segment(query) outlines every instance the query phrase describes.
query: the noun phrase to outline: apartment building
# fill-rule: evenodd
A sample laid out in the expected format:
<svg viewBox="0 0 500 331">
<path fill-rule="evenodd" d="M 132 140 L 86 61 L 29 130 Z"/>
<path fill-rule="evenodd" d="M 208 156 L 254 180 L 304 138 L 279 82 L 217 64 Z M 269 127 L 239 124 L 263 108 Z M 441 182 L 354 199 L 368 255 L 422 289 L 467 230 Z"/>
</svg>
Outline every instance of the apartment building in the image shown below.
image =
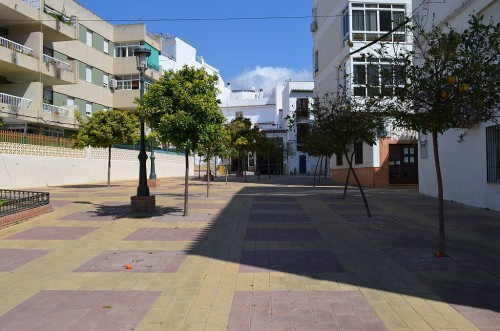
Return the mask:
<svg viewBox="0 0 500 331">
<path fill-rule="evenodd" d="M 439 136 L 439 151 L 444 190 L 444 198 L 470 205 L 500 211 L 500 126 L 497 122 L 483 123 L 469 131 L 463 142 L 458 142 L 460 131 L 450 130 Z M 467 26 L 470 15 L 484 15 L 485 21 L 492 20 L 498 24 L 500 17 L 500 2 L 495 0 L 450 1 L 442 2 L 431 1 L 422 3 L 422 0 L 414 0 L 414 7 L 419 9 L 415 15 L 434 17 L 434 23 L 440 26 L 449 24 L 458 31 L 463 31 Z M 421 193 L 437 197 L 437 186 L 434 162 L 432 140 L 430 135 L 422 135 L 419 140 L 420 144 L 419 175 L 420 184 L 419 189 Z M 428 19 L 427 29 L 433 22 Z"/>
<path fill-rule="evenodd" d="M 391 65 L 390 61 L 379 57 L 376 52 L 377 43 L 362 50 L 367 45 L 398 26 L 412 11 L 412 0 L 353 0 L 329 1 L 313 0 L 311 29 L 313 40 L 314 93 L 320 97 L 326 93 L 338 91 L 339 86 L 344 86 L 352 96 L 362 98 L 371 93 L 381 93 L 367 88 L 366 85 L 381 86 L 381 69 Z M 380 137 L 376 145 L 372 147 L 367 145 L 350 146 L 351 151 L 355 149 L 354 166 L 362 184 L 366 186 L 384 187 L 393 184 L 418 184 L 418 150 L 414 140 L 417 134 L 398 130 L 389 125 L 385 137 Z M 347 176 L 348 164 L 342 155 L 334 155 L 332 159 L 332 179 L 342 183 Z M 402 27 L 383 39 L 400 48 L 412 49 L 412 42 L 408 33 Z"/>
<path fill-rule="evenodd" d="M 146 86 L 160 77 L 161 71 L 159 60 L 161 49 L 161 37 L 147 33 L 145 24 L 112 25 L 73 0 L 0 0 L 0 64 L 0 92 L 1 98 L 0 113 L 6 124 L 4 129 L 32 133 L 37 133 L 55 136 L 69 136 L 79 128 L 74 113 L 78 112 L 84 116 L 91 116 L 93 112 L 103 109 L 121 109 L 131 111 L 136 109 L 134 99 L 139 96 L 139 77 L 133 51 L 142 41 L 151 51 L 149 68 L 146 72 Z"/>
</svg>

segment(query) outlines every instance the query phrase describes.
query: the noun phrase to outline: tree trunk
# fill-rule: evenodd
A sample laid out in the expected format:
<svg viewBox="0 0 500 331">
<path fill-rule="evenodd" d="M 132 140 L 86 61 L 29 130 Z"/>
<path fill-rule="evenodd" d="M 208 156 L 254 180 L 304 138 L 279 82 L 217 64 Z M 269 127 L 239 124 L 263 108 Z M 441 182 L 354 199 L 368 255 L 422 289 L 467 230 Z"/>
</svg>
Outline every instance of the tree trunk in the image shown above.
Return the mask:
<svg viewBox="0 0 500 331">
<path fill-rule="evenodd" d="M 271 178 L 270 169 L 270 154 L 268 151 L 267 155 L 267 159 L 268 173 L 268 178 Z"/>
<path fill-rule="evenodd" d="M 246 184 L 247 182 L 247 178 L 248 162 L 248 153 L 244 159 L 245 160 L 245 164 L 243 165 L 244 173 L 244 179 Z"/>
<path fill-rule="evenodd" d="M 348 168 L 348 173 L 346 179 L 344 190 L 343 199 L 346 199 L 348 185 L 351 172 L 351 167 Z M 351 161 L 353 157 L 355 152 L 353 152 L 351 156 Z M 347 152 L 348 151 L 344 152 L 347 153 Z"/>
<path fill-rule="evenodd" d="M 209 196 L 210 184 L 210 179 L 211 175 L 210 170 L 210 157 L 211 156 L 207 155 L 207 161 L 208 159 L 207 168 L 207 191 L 206 195 L 208 199 Z"/>
<path fill-rule="evenodd" d="M 199 168 L 198 166 L 199 170 L 198 168 L 199 172 L 199 179 L 201 179 L 201 157 L 199 157 Z"/>
<path fill-rule="evenodd" d="M 257 175 L 258 177 L 259 182 L 260 180 L 260 166 L 258 160 L 258 155 L 256 155 L 256 162 L 255 160 L 256 168 Z"/>
<path fill-rule="evenodd" d="M 214 171 L 215 177 L 217 177 L 217 169 L 218 171 L 217 162 L 217 156 L 214 157 L 215 167 Z"/>
<path fill-rule="evenodd" d="M 442 175 L 440 165 L 439 153 L 438 138 L 438 133 L 435 131 L 432 132 L 433 147 L 433 151 L 435 163 L 435 167 L 437 179 L 438 191 L 438 221 L 439 233 L 438 250 L 436 256 L 440 257 L 445 256 L 446 252 L 445 230 L 444 217 L 444 204 Z"/>
<path fill-rule="evenodd" d="M 367 215 L 370 219 L 372 216 L 368 205 L 367 200 L 361 185 L 356 173 L 353 167 L 352 166 L 352 159 L 353 158 L 349 159 L 347 153 L 345 153 L 346 158 L 353 175 L 355 179 L 359 189 L 362 196 L 367 214 Z"/>
<path fill-rule="evenodd" d="M 313 187 L 317 186 L 316 185 L 316 178 L 317 170 L 320 160 L 319 158 L 318 161 L 315 167 L 315 169 L 313 177 Z"/>
<path fill-rule="evenodd" d="M 325 155 L 325 168 L 324 179 L 327 179 L 328 163 L 328 156 Z"/>
<path fill-rule="evenodd" d="M 323 156 L 321 156 L 320 159 L 320 167 L 318 175 L 318 185 L 320 185 L 321 174 L 322 170 L 322 164 Z"/>
<path fill-rule="evenodd" d="M 189 211 L 188 210 L 188 194 L 189 174 L 189 150 L 187 147 L 185 150 L 185 163 L 186 161 L 185 170 L 185 181 L 184 200 L 184 212 L 183 216 L 188 216 Z"/>
<path fill-rule="evenodd" d="M 107 186 L 110 187 L 110 178 L 111 162 L 111 146 L 109 146 L 108 151 L 108 165 L 107 182 Z"/>
</svg>

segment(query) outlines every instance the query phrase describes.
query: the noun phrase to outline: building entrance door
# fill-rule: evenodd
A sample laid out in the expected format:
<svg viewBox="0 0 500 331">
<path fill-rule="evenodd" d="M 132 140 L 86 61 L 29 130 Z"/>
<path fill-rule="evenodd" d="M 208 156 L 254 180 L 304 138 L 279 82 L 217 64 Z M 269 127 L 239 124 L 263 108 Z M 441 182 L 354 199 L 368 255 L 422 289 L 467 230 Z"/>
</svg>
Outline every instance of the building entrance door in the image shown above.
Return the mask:
<svg viewBox="0 0 500 331">
<path fill-rule="evenodd" d="M 299 158 L 299 174 L 306 174 L 307 172 L 307 164 L 306 155 L 300 155 Z"/>
<path fill-rule="evenodd" d="M 389 146 L 389 184 L 418 184 L 418 163 L 417 146 L 409 144 L 395 144 Z"/>
</svg>

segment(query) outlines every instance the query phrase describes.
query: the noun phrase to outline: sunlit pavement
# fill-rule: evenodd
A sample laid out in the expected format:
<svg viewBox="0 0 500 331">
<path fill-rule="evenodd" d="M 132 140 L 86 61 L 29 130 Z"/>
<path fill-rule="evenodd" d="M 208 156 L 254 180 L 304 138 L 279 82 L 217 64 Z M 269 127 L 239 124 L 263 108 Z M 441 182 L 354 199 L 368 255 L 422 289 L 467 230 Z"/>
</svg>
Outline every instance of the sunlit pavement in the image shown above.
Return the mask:
<svg viewBox="0 0 500 331">
<path fill-rule="evenodd" d="M 95 184 L 35 189 L 49 192 L 56 211 L 0 231 L 0 330 L 301 330 L 500 330 L 500 213 L 446 202 L 448 257 L 436 258 L 437 234 L 436 199 L 420 195 L 415 190 L 399 188 L 366 190 L 373 217 L 368 219 L 358 191 L 351 187 L 346 200 L 340 199 L 343 189 L 323 179 L 319 186 L 312 188 L 312 177 L 287 176 L 270 178 L 250 176 L 247 184 L 240 178 L 231 177 L 227 186 L 220 177 L 210 187 L 210 197 L 206 198 L 206 184 L 195 178 L 190 187 L 190 216 L 183 218 L 183 179 L 162 179 L 161 187 L 150 190 L 156 197 L 158 213 L 154 215 L 130 215 L 130 197 L 137 191 L 135 182 L 116 182 L 110 187 Z"/>
</svg>

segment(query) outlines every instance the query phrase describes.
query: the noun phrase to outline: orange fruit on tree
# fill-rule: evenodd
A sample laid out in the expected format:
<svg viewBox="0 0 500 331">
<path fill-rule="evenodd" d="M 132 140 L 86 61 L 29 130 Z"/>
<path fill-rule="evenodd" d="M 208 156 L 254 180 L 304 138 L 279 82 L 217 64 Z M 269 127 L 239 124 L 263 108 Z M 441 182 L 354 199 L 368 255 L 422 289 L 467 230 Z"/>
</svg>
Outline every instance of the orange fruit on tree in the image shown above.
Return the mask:
<svg viewBox="0 0 500 331">
<path fill-rule="evenodd" d="M 126 267 L 124 268 L 129 269 L 133 269 L 133 266 L 130 264 L 128 264 L 124 266 Z"/>
</svg>

